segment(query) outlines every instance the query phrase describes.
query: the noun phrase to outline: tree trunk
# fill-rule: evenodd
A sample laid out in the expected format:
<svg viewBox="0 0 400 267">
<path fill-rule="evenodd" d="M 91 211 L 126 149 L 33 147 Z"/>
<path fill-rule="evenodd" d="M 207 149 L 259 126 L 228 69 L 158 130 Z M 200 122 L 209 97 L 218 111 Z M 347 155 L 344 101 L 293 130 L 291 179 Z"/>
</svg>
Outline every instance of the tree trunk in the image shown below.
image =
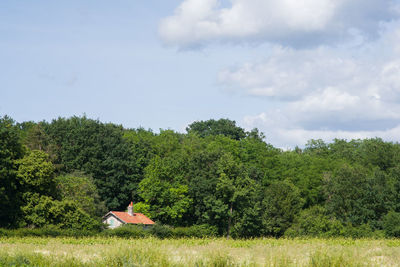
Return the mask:
<svg viewBox="0 0 400 267">
<path fill-rule="evenodd" d="M 227 239 L 231 238 L 230 237 L 230 232 L 231 224 L 233 209 L 233 203 L 230 203 L 230 208 L 228 221 L 227 234 Z"/>
</svg>

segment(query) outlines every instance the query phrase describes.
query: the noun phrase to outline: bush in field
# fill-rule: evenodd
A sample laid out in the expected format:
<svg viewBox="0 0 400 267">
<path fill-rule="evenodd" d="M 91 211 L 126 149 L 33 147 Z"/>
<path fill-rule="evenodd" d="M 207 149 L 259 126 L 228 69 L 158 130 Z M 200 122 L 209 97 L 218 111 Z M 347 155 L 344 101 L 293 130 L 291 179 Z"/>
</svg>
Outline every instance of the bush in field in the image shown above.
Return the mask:
<svg viewBox="0 0 400 267">
<path fill-rule="evenodd" d="M 89 231 L 101 229 L 103 225 L 98 221 L 90 217 L 90 216 L 77 206 L 75 202 L 66 200 L 60 201 L 51 199 L 52 197 L 40 195 L 35 193 L 27 196 L 27 205 L 21 208 L 24 215 L 24 220 L 22 224 L 23 226 L 38 227 L 38 228 L 50 225 L 57 225 L 59 228 L 66 229 L 90 230 Z"/>
<path fill-rule="evenodd" d="M 189 227 L 177 227 L 172 229 L 172 236 L 177 238 L 190 237 L 202 238 L 207 237 L 212 237 L 217 236 L 218 232 L 218 231 L 217 227 L 208 225 L 206 224 L 202 224 L 204 225 L 196 225 Z"/>
<path fill-rule="evenodd" d="M 386 215 L 384 216 L 383 221 L 383 226 L 385 234 L 388 237 L 400 237 L 400 213 L 392 211 L 391 211 Z"/>
<path fill-rule="evenodd" d="M 0 237 L 26 237 L 30 236 L 37 237 L 60 237 L 58 236 L 67 237 L 85 237 L 98 235 L 100 233 L 97 231 L 80 230 L 72 229 L 61 229 L 57 226 L 53 225 L 48 225 L 42 228 L 30 228 L 8 229 L 0 229 Z"/>
<path fill-rule="evenodd" d="M 156 225 L 151 226 L 149 230 L 149 231 L 151 234 L 152 235 L 159 238 L 169 238 L 173 236 L 173 228 L 169 226 L 158 224 L 154 224 Z"/>
<path fill-rule="evenodd" d="M 105 236 L 113 236 L 125 238 L 141 238 L 150 236 L 150 231 L 143 226 L 141 225 L 123 225 L 123 226 L 113 229 L 109 229 L 105 230 L 102 234 Z"/>
<path fill-rule="evenodd" d="M 140 238 L 152 236 L 160 238 L 187 238 L 194 237 L 198 238 L 211 237 L 217 236 L 217 228 L 213 226 L 205 225 L 196 225 L 189 227 L 178 227 L 174 228 L 169 226 L 157 224 L 152 226 L 136 225 L 126 225 L 113 229 L 108 229 L 103 232 L 102 235 L 107 236 L 114 236 L 126 238 Z"/>
<path fill-rule="evenodd" d="M 383 236 L 381 231 L 375 230 L 375 232 L 369 224 L 364 224 L 357 226 L 355 226 L 350 223 L 343 224 L 338 220 L 329 216 L 325 208 L 318 206 L 313 207 L 303 211 L 300 214 L 295 220 L 294 224 L 285 232 L 285 236 L 290 237 L 297 237 L 301 236 L 306 237 L 340 237 L 338 236 L 354 238 L 382 238 Z"/>
<path fill-rule="evenodd" d="M 344 230 L 344 226 L 337 220 L 333 218 L 328 217 L 326 211 L 323 207 L 319 206 L 315 206 L 307 210 L 303 210 L 300 214 L 295 220 L 294 224 L 285 232 L 285 236 L 291 237 L 300 236 L 325 237 L 339 236 L 343 234 Z"/>
<path fill-rule="evenodd" d="M 346 224 L 345 225 L 344 230 L 342 235 L 345 237 L 358 238 L 379 238 L 383 237 L 381 232 L 379 231 L 374 231 L 369 224 L 363 224 L 359 226 L 353 226 L 352 224 L 348 223 Z"/>
</svg>

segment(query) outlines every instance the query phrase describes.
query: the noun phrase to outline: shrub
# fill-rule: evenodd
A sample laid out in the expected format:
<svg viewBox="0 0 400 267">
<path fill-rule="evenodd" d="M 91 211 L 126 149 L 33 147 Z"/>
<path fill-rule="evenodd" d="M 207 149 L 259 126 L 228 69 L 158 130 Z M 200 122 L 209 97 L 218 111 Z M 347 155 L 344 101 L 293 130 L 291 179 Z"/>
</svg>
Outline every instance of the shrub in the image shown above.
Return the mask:
<svg viewBox="0 0 400 267">
<path fill-rule="evenodd" d="M 303 210 L 300 214 L 295 220 L 294 224 L 285 232 L 285 236 L 290 237 L 302 236 L 321 237 L 329 237 L 338 236 L 342 235 L 344 231 L 344 227 L 338 220 L 328 217 L 324 208 L 319 206 L 315 206 L 307 210 Z"/>
<path fill-rule="evenodd" d="M 218 229 L 214 226 L 206 225 L 208 224 L 204 224 L 202 225 L 196 225 L 189 227 L 177 227 L 172 229 L 172 233 L 173 237 L 179 238 L 188 237 L 194 237 L 198 238 L 211 237 L 217 236 Z"/>
<path fill-rule="evenodd" d="M 102 234 L 105 236 L 113 236 L 125 238 L 141 238 L 145 237 L 150 236 L 150 232 L 149 229 L 146 229 L 145 226 L 139 225 L 123 225 L 123 226 L 113 229 L 109 229 L 105 230 Z"/>
<path fill-rule="evenodd" d="M 43 228 L 49 225 L 55 225 L 60 228 L 65 229 L 87 230 L 96 231 L 100 230 L 103 226 L 101 222 L 91 217 L 80 208 L 79 208 L 77 202 L 66 200 L 61 201 L 55 200 L 52 197 L 40 195 L 35 193 L 36 194 L 31 194 L 27 197 L 28 201 L 27 205 L 21 208 L 24 214 L 24 221 L 20 226 L 26 226 Z"/>
<path fill-rule="evenodd" d="M 383 217 L 383 226 L 384 232 L 387 237 L 400 237 L 400 213 L 392 211 L 391 211 Z"/>
<path fill-rule="evenodd" d="M 349 223 L 345 225 L 343 235 L 344 237 L 359 238 L 368 238 L 381 237 L 379 231 L 373 231 L 370 225 L 368 224 L 363 224 L 359 226 L 354 226 Z"/>
<path fill-rule="evenodd" d="M 132 225 L 126 225 L 113 229 L 108 229 L 103 232 L 102 235 L 107 236 L 115 236 L 125 238 L 141 238 L 145 237 L 152 236 L 160 238 L 185 238 L 195 237 L 197 238 L 212 237 L 217 235 L 217 228 L 213 226 L 205 225 L 196 225 L 189 227 L 178 227 L 174 228 L 166 225 L 157 224 L 152 226 Z"/>
<path fill-rule="evenodd" d="M 48 225 L 42 228 L 30 228 L 8 229 L 0 229 L 0 237 L 24 237 L 28 236 L 39 237 L 81 237 L 94 236 L 99 234 L 99 231 L 80 230 L 70 229 L 61 229 L 57 226 L 52 225 Z"/>
<path fill-rule="evenodd" d="M 171 227 L 164 225 L 158 224 L 154 224 L 156 225 L 151 226 L 149 232 L 156 237 L 161 238 L 168 238 L 173 236 L 173 231 Z"/>
</svg>

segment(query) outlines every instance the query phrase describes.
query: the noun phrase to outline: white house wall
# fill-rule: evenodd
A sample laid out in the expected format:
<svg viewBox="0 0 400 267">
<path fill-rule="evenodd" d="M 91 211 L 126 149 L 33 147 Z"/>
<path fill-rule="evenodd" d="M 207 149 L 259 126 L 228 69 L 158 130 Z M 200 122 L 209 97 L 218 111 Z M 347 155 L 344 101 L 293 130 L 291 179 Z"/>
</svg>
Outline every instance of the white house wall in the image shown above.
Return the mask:
<svg viewBox="0 0 400 267">
<path fill-rule="evenodd" d="M 124 224 L 122 223 L 113 216 L 109 216 L 108 218 L 103 221 L 103 223 L 108 224 L 110 229 L 113 229 L 118 227 Z"/>
</svg>

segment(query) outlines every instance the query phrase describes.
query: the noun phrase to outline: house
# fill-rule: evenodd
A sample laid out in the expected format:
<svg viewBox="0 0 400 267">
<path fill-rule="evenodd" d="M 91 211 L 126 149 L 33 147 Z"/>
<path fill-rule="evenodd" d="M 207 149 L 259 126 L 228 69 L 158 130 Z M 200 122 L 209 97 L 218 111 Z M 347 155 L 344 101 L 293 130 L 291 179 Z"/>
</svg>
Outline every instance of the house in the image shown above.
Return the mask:
<svg viewBox="0 0 400 267">
<path fill-rule="evenodd" d="M 153 221 L 143 214 L 141 213 L 134 213 L 133 208 L 133 202 L 131 202 L 128 207 L 128 212 L 112 211 L 108 212 L 103 218 L 103 223 L 108 224 L 109 228 L 113 229 L 125 224 L 141 224 L 146 226 L 155 224 Z"/>
</svg>

